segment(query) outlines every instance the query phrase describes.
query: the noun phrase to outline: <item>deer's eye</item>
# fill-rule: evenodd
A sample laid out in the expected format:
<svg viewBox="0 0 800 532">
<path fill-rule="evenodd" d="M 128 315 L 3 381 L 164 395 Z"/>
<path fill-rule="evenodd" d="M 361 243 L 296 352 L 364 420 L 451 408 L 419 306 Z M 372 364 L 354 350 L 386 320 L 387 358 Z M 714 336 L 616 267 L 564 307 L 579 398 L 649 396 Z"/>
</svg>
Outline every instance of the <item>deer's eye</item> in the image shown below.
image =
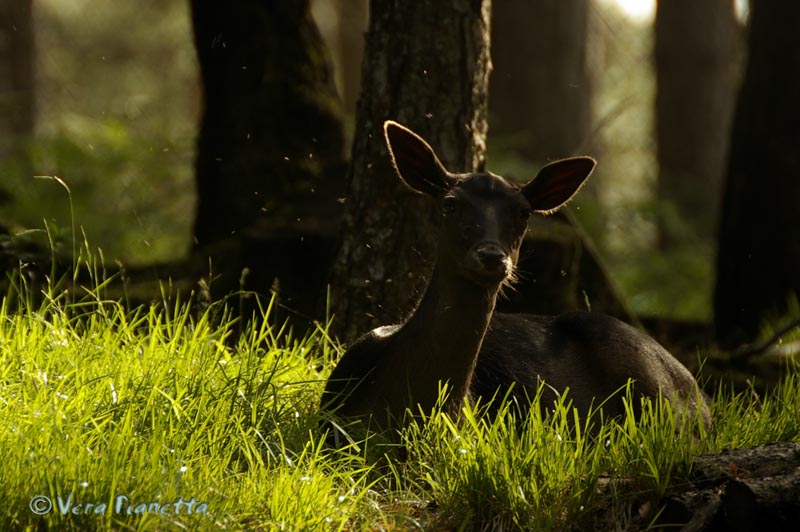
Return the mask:
<svg viewBox="0 0 800 532">
<path fill-rule="evenodd" d="M 442 207 L 442 211 L 444 215 L 450 215 L 456 212 L 458 205 L 457 199 L 451 196 L 447 196 L 443 198 Z"/>
</svg>

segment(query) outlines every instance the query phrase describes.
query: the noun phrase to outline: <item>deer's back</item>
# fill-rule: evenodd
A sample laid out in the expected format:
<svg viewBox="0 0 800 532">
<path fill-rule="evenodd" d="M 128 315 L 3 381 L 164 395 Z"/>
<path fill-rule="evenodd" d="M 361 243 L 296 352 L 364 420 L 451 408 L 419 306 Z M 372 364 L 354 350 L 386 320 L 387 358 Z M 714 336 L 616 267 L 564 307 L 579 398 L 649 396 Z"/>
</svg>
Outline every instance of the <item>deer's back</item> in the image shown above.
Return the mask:
<svg viewBox="0 0 800 532">
<path fill-rule="evenodd" d="M 546 406 L 567 388 L 574 406 L 584 413 L 625 386 L 629 379 L 633 379 L 635 395 L 655 398 L 660 393 L 673 401 L 694 403 L 697 397 L 696 382 L 690 372 L 655 340 L 631 326 L 610 316 L 588 312 L 574 312 L 555 316 L 495 313 L 483 342 L 471 388 L 472 394 L 489 400 L 499 391 L 501 397 L 513 382 L 512 395 L 524 406 L 535 394 L 542 379 L 546 385 L 542 397 L 542 406 Z M 605 415 L 617 416 L 624 412 L 621 400 L 611 400 L 603 406 Z"/>
</svg>

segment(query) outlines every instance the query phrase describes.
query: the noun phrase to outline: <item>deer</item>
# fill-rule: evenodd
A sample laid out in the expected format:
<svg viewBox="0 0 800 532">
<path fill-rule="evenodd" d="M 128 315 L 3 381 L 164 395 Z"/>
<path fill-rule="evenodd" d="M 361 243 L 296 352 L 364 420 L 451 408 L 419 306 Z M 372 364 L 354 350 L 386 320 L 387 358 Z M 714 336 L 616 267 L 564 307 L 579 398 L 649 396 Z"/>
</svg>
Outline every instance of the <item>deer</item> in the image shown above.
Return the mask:
<svg viewBox="0 0 800 532">
<path fill-rule="evenodd" d="M 579 156 L 552 162 L 543 167 L 533 180 L 522 186 L 490 172 L 449 173 L 430 145 L 421 137 L 396 121 L 384 122 L 384 136 L 393 167 L 400 180 L 416 193 L 427 195 L 434 201 L 438 217 L 437 255 L 428 284 L 416 309 L 401 323 L 378 327 L 358 339 L 345 351 L 327 380 L 321 403 L 338 418 L 369 422 L 383 429 L 402 427 L 407 413 L 431 411 L 437 405 L 449 415 L 458 416 L 465 399 L 481 399 L 492 404 L 493 397 L 508 395 L 527 413 L 527 403 L 539 393 L 540 408 L 568 390 L 574 408 L 585 414 L 601 404 L 605 417 L 621 417 L 625 411 L 623 400 L 605 400 L 632 381 L 635 397 L 656 398 L 661 395 L 682 412 L 698 412 L 707 426 L 711 419 L 697 382 L 687 368 L 654 339 L 636 328 L 613 317 L 596 312 L 576 311 L 553 316 L 494 313 L 499 292 L 515 280 L 515 267 L 522 241 L 533 213 L 551 214 L 569 202 L 585 183 L 597 163 L 591 157 Z M 443 386 L 447 392 L 441 404 Z"/>
</svg>

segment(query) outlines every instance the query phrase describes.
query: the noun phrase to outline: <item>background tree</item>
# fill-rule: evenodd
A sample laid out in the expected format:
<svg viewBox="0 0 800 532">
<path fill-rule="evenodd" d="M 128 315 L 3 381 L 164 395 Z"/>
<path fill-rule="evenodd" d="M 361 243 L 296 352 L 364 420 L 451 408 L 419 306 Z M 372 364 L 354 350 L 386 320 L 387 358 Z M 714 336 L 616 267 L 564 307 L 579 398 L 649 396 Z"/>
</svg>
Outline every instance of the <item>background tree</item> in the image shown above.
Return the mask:
<svg viewBox="0 0 800 532">
<path fill-rule="evenodd" d="M 657 197 L 663 208 L 660 214 L 659 243 L 662 250 L 673 248 L 695 235 L 709 242 L 714 239 L 722 178 L 729 141 L 729 131 L 735 92 L 738 31 L 733 0 L 671 0 L 657 3 L 655 27 L 656 109 L 656 128 L 659 171 Z M 680 231 L 681 227 L 689 228 L 690 232 Z"/>
<path fill-rule="evenodd" d="M 493 10 L 492 58 L 493 62 L 490 97 L 491 137 L 500 139 L 516 153 L 529 161 L 543 163 L 556 158 L 562 158 L 586 149 L 589 138 L 591 85 L 586 60 L 588 13 L 588 0 L 506 0 L 495 3 Z"/>
<path fill-rule="evenodd" d="M 19 158 L 21 149 L 32 137 L 35 119 L 33 62 L 34 52 L 32 9 L 32 0 L 16 0 L 4 2 L 0 5 L 0 163 L 15 158 Z M 7 192 L 0 185 L 0 202 L 7 198 Z"/>
<path fill-rule="evenodd" d="M 338 52 L 341 60 L 338 66 L 337 73 L 340 83 L 340 91 L 345 111 L 349 114 L 355 113 L 361 83 L 361 64 L 364 47 L 364 33 L 368 19 L 368 0 L 336 0 L 340 13 L 338 25 Z"/>
<path fill-rule="evenodd" d="M 364 35 L 367 29 L 368 19 L 369 0 L 310 0 L 311 12 L 323 38 L 331 52 L 337 89 L 341 97 L 348 133 L 352 132 L 352 119 L 355 115 L 356 105 L 360 90 L 361 65 L 364 47 Z"/>
<path fill-rule="evenodd" d="M 418 2 L 412 10 L 389 0 L 372 0 L 362 75 L 362 84 L 350 170 L 343 239 L 333 272 L 333 303 L 340 337 L 349 340 L 377 325 L 398 321 L 414 306 L 427 282 L 434 250 L 431 227 L 433 220 L 430 204 L 406 190 L 392 172 L 383 140 L 382 125 L 385 119 L 396 119 L 418 132 L 431 142 L 447 167 L 454 171 L 476 171 L 484 166 L 488 80 L 490 67 L 489 52 L 490 1 L 456 0 L 449 2 Z"/>
<path fill-rule="evenodd" d="M 800 2 L 752 2 L 751 9 L 748 62 L 735 113 L 720 224 L 714 315 L 718 343 L 726 347 L 752 340 L 764 319 L 784 310 L 790 297 L 800 295 L 800 158 L 800 43 L 796 34 L 800 24 Z"/>
<path fill-rule="evenodd" d="M 191 1 L 196 44 L 205 95 L 205 108 L 198 142 L 197 169 L 198 206 L 194 230 L 196 253 L 212 258 L 212 271 L 222 275 L 211 283 L 217 296 L 242 287 L 263 293 L 271 287 L 280 289 L 283 303 L 306 314 L 313 313 L 318 296 L 324 292 L 324 283 L 332 255 L 339 213 L 336 200 L 344 187 L 343 138 L 340 109 L 326 50 L 309 13 L 308 0 L 246 0 L 232 4 L 195 0 Z"/>
<path fill-rule="evenodd" d="M 527 181 L 545 162 L 580 153 L 597 153 L 590 147 L 591 97 L 591 77 L 587 63 L 588 0 L 549 0 L 533 2 L 525 0 L 506 0 L 495 4 L 493 10 L 492 74 L 489 107 L 491 119 L 490 142 L 493 164 L 497 152 L 510 163 L 503 172 Z M 520 282 L 497 306 L 503 311 L 520 312 L 555 313 L 586 308 L 588 302 L 593 309 L 607 312 L 628 320 L 632 318 L 610 281 L 586 235 L 577 227 L 574 219 L 565 209 L 545 220 L 537 220 L 526 238 L 519 266 Z"/>
</svg>

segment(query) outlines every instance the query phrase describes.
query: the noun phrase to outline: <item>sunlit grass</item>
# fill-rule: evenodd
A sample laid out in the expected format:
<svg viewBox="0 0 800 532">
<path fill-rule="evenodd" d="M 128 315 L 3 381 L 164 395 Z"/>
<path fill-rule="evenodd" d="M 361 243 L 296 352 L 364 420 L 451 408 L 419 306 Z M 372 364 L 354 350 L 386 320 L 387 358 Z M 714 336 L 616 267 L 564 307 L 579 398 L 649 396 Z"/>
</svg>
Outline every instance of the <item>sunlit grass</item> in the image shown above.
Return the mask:
<svg viewBox="0 0 800 532">
<path fill-rule="evenodd" d="M 335 348 L 321 330 L 305 339 L 293 339 L 287 332 L 278 340 L 266 320 L 238 340 L 231 337 L 233 322 L 222 317 L 223 326 L 212 326 L 212 311 L 194 317 L 190 305 L 176 302 L 170 311 L 156 306 L 127 313 L 118 302 L 86 299 L 63 307 L 58 298 L 47 298 L 40 308 L 12 312 L 5 303 L 0 311 L 0 353 L 2 357 L 0 421 L 3 454 L 2 499 L 11 513 L 3 528 L 16 528 L 38 520 L 27 505 L 35 495 L 47 495 L 55 507 L 46 518 L 50 529 L 129 526 L 159 528 L 164 520 L 192 528 L 215 528 L 221 524 L 239 528 L 258 515 L 258 523 L 284 523 L 287 529 L 308 529 L 314 523 L 328 530 L 353 519 L 353 507 L 364 494 L 366 477 L 356 467 L 341 475 L 330 473 L 335 460 L 322 461 L 314 414 L 322 378 L 317 369 Z M 58 499 L 71 500 L 70 512 L 84 513 L 86 503 L 113 505 L 119 493 L 136 502 L 169 502 L 184 499 L 207 503 L 208 516 L 146 513 L 139 517 L 107 511 L 100 517 L 61 514 Z"/>
<path fill-rule="evenodd" d="M 769 395 L 719 393 L 711 405 L 716 422 L 707 434 L 697 424 L 677 432 L 678 418 L 664 402 L 646 403 L 643 415 L 604 423 L 578 419 L 569 404 L 569 394 L 544 417 L 537 408 L 524 422 L 506 404 L 495 419 L 485 417 L 481 406 L 466 406 L 458 421 L 436 411 L 417 418 L 401 435 L 402 449 L 375 459 L 375 446 L 365 441 L 339 451 L 325 447 L 318 404 L 324 382 L 341 350 L 322 326 L 302 339 L 271 322 L 269 304 L 251 325 L 242 326 L 217 305 L 201 311 L 174 297 L 136 311 L 102 298 L 103 282 L 77 296 L 75 291 L 48 289 L 43 297 L 5 297 L 0 308 L 0 498 L 3 504 L 0 529 L 99 530 L 242 530 L 557 530 L 594 527 L 599 512 L 623 510 L 629 501 L 655 501 L 681 479 L 696 454 L 775 441 L 800 441 L 800 381 L 794 371 Z M 47 496 L 53 507 L 45 517 L 34 514 L 31 507 L 34 496 Z M 100 265 L 85 260 L 81 266 L 101 272 Z M 10 291 L 25 291 L 25 283 L 15 282 Z"/>
</svg>

